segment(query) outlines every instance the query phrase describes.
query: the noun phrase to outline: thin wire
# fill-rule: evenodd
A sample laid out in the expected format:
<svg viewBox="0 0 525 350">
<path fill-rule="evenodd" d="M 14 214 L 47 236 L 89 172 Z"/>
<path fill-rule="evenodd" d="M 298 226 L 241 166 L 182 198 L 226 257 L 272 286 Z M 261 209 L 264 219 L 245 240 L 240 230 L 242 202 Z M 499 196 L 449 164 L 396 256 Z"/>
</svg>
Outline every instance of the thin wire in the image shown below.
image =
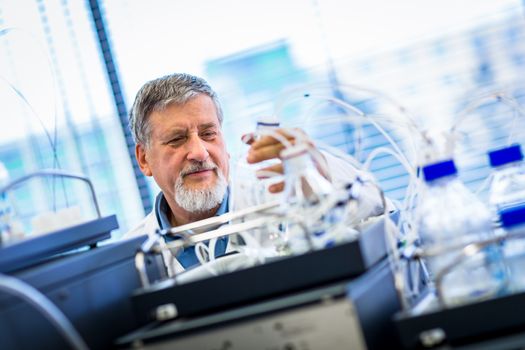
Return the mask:
<svg viewBox="0 0 525 350">
<path fill-rule="evenodd" d="M 379 124 L 373 119 L 368 119 L 376 128 L 386 139 L 392 146 L 395 150 L 397 152 L 408 161 L 403 153 L 397 144 Z M 360 110 L 344 101 L 335 98 L 324 96 L 317 96 L 325 99 L 341 106 L 341 107 L 349 109 L 351 111 L 360 111 Z M 367 115 L 361 112 L 363 117 Z"/>
<path fill-rule="evenodd" d="M 52 92 L 53 100 L 53 112 L 52 112 L 54 120 L 54 134 L 52 136 L 45 124 L 33 107 L 21 91 L 16 88 L 9 80 L 1 76 L 0 77 L 15 93 L 24 103 L 29 109 L 32 114 L 37 118 L 45 133 L 53 153 L 53 167 L 60 169 L 62 168 L 58 157 L 57 142 L 57 119 L 58 115 L 57 111 L 56 86 L 55 76 L 51 59 L 48 52 L 41 43 L 32 33 L 27 32 L 22 28 L 14 27 L 11 27 L 0 30 L 0 37 L 17 31 L 25 34 L 32 39 L 36 47 L 43 53 L 52 79 L 53 93 Z M 55 183 L 52 179 L 53 205 L 54 211 L 56 211 L 56 204 Z M 62 183 L 63 191 L 66 197 L 66 204 L 67 202 L 67 193 L 65 189 L 64 179 L 61 179 Z"/>
<path fill-rule="evenodd" d="M 45 125 L 43 121 L 33 107 L 29 102 L 23 93 L 17 88 L 8 80 L 4 77 L 0 75 L 0 80 L 6 83 L 9 88 L 14 92 L 17 97 L 21 99 L 35 117 L 39 123 L 42 127 L 54 154 L 54 158 L 56 158 L 56 146 L 53 140 L 51 135 Z"/>
<path fill-rule="evenodd" d="M 208 259 L 203 256 L 202 253 L 203 251 L 206 252 L 207 256 L 210 257 L 210 253 L 209 249 L 204 242 L 199 242 L 195 244 L 194 249 L 197 258 L 199 262 L 211 275 L 216 276 L 218 275 L 218 272 L 214 269 L 212 268 L 208 262 Z"/>
<path fill-rule="evenodd" d="M 67 123 L 75 138 L 78 138 L 75 126 L 70 120 L 71 110 L 67 97 L 62 76 L 60 70 L 58 69 L 59 64 L 53 38 L 51 34 L 51 28 L 49 19 L 46 12 L 46 7 L 43 0 L 37 0 L 39 13 L 39 18 L 43 28 L 49 51 L 50 65 L 50 69 L 53 73 L 53 82 L 55 89 L 55 94 L 58 90 L 62 98 L 62 103 Z M 58 114 L 55 107 L 54 138 L 55 144 L 57 144 L 58 134 Z M 63 192 L 67 208 L 69 205 L 69 197 L 65 187 L 64 179 L 61 179 Z M 75 142 L 76 150 L 81 162 L 84 163 L 81 150 L 80 152 Z M 56 209 L 56 196 L 54 194 L 53 201 Z M 55 99 L 55 104 L 57 103 L 56 98 Z"/>
</svg>

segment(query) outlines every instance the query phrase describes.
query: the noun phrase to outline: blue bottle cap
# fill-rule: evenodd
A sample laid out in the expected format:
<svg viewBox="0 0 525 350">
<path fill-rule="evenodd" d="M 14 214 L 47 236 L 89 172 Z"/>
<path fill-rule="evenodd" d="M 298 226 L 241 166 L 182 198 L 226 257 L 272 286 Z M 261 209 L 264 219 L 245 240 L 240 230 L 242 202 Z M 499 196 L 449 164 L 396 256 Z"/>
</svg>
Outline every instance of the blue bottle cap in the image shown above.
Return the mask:
<svg viewBox="0 0 525 350">
<path fill-rule="evenodd" d="M 425 181 L 428 182 L 434 181 L 434 180 L 448 176 L 457 174 L 457 169 L 453 160 L 442 161 L 437 163 L 426 165 L 422 168 Z"/>
<path fill-rule="evenodd" d="M 280 123 L 278 118 L 274 115 L 266 115 L 262 116 L 257 117 L 257 127 L 273 128 L 277 128 L 280 127 Z"/>
<path fill-rule="evenodd" d="M 525 224 L 525 205 L 521 205 L 503 210 L 499 212 L 501 223 L 503 227 L 508 228 L 515 226 L 522 225 L 520 224 Z"/>
<path fill-rule="evenodd" d="M 496 150 L 491 151 L 488 153 L 490 161 L 490 165 L 493 167 L 504 165 L 510 163 L 523 160 L 523 156 L 520 145 L 516 144 L 511 146 Z"/>
</svg>

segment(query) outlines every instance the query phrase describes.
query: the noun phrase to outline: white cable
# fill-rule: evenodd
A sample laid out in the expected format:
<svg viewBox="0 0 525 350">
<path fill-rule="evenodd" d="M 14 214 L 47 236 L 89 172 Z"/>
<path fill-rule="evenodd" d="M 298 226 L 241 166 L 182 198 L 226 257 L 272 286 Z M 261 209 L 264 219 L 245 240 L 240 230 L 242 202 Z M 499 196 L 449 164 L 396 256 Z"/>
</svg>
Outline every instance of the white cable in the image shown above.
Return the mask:
<svg viewBox="0 0 525 350">
<path fill-rule="evenodd" d="M 211 267 L 206 258 L 202 256 L 202 252 L 205 251 L 209 258 L 210 255 L 209 250 L 205 243 L 203 242 L 199 242 L 195 244 L 194 249 L 197 258 L 199 262 L 211 275 L 215 276 L 219 275 L 217 271 Z"/>
<path fill-rule="evenodd" d="M 362 170 L 362 164 L 352 156 L 344 152 L 340 149 L 336 147 L 332 146 L 321 141 L 316 141 L 316 144 L 319 149 L 325 151 L 330 154 L 347 162 L 357 169 Z"/>
<path fill-rule="evenodd" d="M 514 133 L 517 129 L 517 128 L 512 127 L 516 122 L 519 116 L 520 116 L 525 119 L 525 110 L 514 98 L 503 95 L 499 97 L 513 108 L 513 118 L 511 128 L 511 132 L 507 141 L 507 145 L 509 145 L 509 146 L 513 143 Z"/>
<path fill-rule="evenodd" d="M 500 102 L 510 107 L 520 115 L 525 118 L 525 109 L 513 98 L 506 95 L 502 92 L 491 92 L 480 96 L 473 100 L 462 110 L 457 114 L 457 121 L 453 125 L 450 130 L 451 133 L 454 134 L 461 123 L 473 112 L 477 109 L 484 104 L 493 100 Z M 513 117 L 516 118 L 517 116 Z"/>
<path fill-rule="evenodd" d="M 208 256 L 210 262 L 214 261 L 216 258 L 215 253 L 216 255 L 216 245 L 218 238 L 212 238 L 209 242 Z"/>
<path fill-rule="evenodd" d="M 27 302 L 40 312 L 59 332 L 70 346 L 74 349 L 81 350 L 88 350 L 88 347 L 75 328 L 60 310 L 45 296 L 33 287 L 17 278 L 9 276 L 0 273 L 0 289 L 8 293 L 18 297 Z M 40 344 L 44 347 L 44 344 Z"/>
<path fill-rule="evenodd" d="M 364 170 L 370 172 L 370 166 L 375 157 L 382 153 L 390 155 L 397 159 L 407 172 L 409 176 L 411 181 L 415 177 L 415 173 L 412 167 L 404 157 L 389 148 L 385 147 L 377 147 L 371 151 L 366 160 L 363 166 Z"/>
<path fill-rule="evenodd" d="M 518 128 L 514 127 L 519 116 L 525 119 L 525 109 L 512 97 L 507 96 L 505 93 L 498 91 L 494 92 L 490 92 L 477 97 L 468 104 L 463 110 L 459 112 L 456 123 L 451 127 L 450 131 L 452 134 L 456 133 L 459 126 L 469 115 L 485 103 L 493 101 L 500 102 L 512 108 L 513 116 L 510 124 L 510 132 L 507 141 L 507 146 L 511 145 L 514 138 L 514 134 Z M 475 192 L 477 194 L 482 192 L 490 182 L 492 178 L 492 173 L 483 182 Z"/>
<path fill-rule="evenodd" d="M 508 137 L 506 147 L 513 145 L 514 133 L 517 129 L 517 114 L 516 110 L 513 110 L 512 120 L 509 128 L 510 132 Z"/>
<path fill-rule="evenodd" d="M 245 232 L 240 232 L 236 233 L 244 240 L 245 246 L 238 246 L 241 251 L 240 253 L 242 253 L 249 257 L 255 258 L 259 263 L 264 263 L 266 257 L 262 254 L 260 254 L 261 250 L 261 246 L 259 242 L 249 233 Z M 253 252 L 256 252 L 255 257 Z"/>
<path fill-rule="evenodd" d="M 348 110 L 356 113 L 362 117 L 368 116 L 364 112 L 344 101 L 330 96 L 316 95 L 310 95 L 316 98 L 320 98 L 333 103 Z M 397 144 L 383 128 L 383 127 L 378 124 L 373 118 L 366 118 L 366 120 L 370 122 L 385 138 L 399 154 L 406 158 L 401 150 Z"/>
<path fill-rule="evenodd" d="M 275 105 L 275 115 L 279 116 L 284 108 L 284 106 L 293 102 L 299 99 L 302 99 L 310 97 L 310 93 L 304 91 L 309 91 L 318 88 L 324 91 L 333 89 L 334 84 L 323 83 L 319 84 L 315 83 L 292 90 L 282 96 Z M 407 121 L 416 128 L 416 124 L 413 119 L 407 108 L 402 105 L 390 96 L 378 90 L 362 86 L 350 84 L 337 84 L 337 87 L 342 87 L 351 90 L 365 92 L 375 97 L 379 97 L 386 101 L 400 111 L 402 115 L 406 117 Z"/>
<path fill-rule="evenodd" d="M 359 117 L 355 118 L 351 115 L 347 115 L 343 118 L 344 117 L 330 118 L 326 118 L 320 119 L 314 124 L 321 124 L 325 125 L 328 123 L 334 123 L 349 122 L 352 120 L 356 126 L 355 134 L 356 134 L 354 145 L 354 154 L 357 159 L 359 159 L 360 152 L 361 150 L 362 122 L 360 117 L 364 116 L 364 112 L 353 105 L 351 111 L 355 112 Z M 330 99 L 324 99 L 322 97 L 320 102 L 312 107 L 313 108 L 308 109 L 303 120 L 301 124 L 307 128 L 312 122 L 315 111 L 323 105 L 327 103 L 332 102 Z M 347 108 L 342 109 L 348 114 L 349 109 Z M 307 96 L 311 98 L 311 95 Z"/>
<path fill-rule="evenodd" d="M 316 95 L 315 97 L 324 99 L 351 111 L 359 113 L 362 117 L 367 116 L 362 111 L 348 103 L 340 99 L 329 96 L 321 96 L 323 95 L 318 96 Z M 367 119 L 386 139 L 399 154 L 403 154 L 399 148 L 397 144 L 383 128 L 372 119 Z"/>
<path fill-rule="evenodd" d="M 322 118 L 315 121 L 314 126 L 315 124 L 342 123 L 352 123 L 357 125 L 356 132 L 355 151 L 357 157 L 361 151 L 360 147 L 361 147 L 363 137 L 361 134 L 363 130 L 362 125 L 368 122 L 375 126 L 376 126 L 378 121 L 393 123 L 397 127 L 404 127 L 407 131 L 405 133 L 409 140 L 407 144 L 411 153 L 412 158 L 416 159 L 417 152 L 416 143 L 412 135 L 420 135 L 421 133 L 418 129 L 414 129 L 411 125 L 396 121 L 383 115 L 371 114 L 367 114 L 363 115 L 347 115 L 343 117 Z M 379 129 L 377 130 L 385 137 L 386 131 Z M 392 139 L 387 138 L 387 141 L 392 144 L 392 142 L 397 145 Z"/>
<path fill-rule="evenodd" d="M 401 226 L 404 225 L 406 220 L 411 220 L 406 215 L 411 209 L 410 207 L 413 203 L 413 199 L 415 192 L 417 181 L 417 177 L 414 170 L 410 165 L 406 163 L 404 159 L 400 157 L 397 153 L 390 149 L 385 147 L 380 147 L 373 150 L 369 155 L 365 163 L 364 168 L 368 171 L 372 161 L 378 154 L 385 153 L 390 155 L 397 159 L 405 169 L 409 176 L 409 181 L 405 193 L 402 209 L 399 220 L 397 226 L 398 230 L 401 231 Z M 411 237 L 413 235 L 408 235 Z"/>
<path fill-rule="evenodd" d="M 475 195 L 478 196 L 479 196 L 482 191 L 491 183 L 494 176 L 494 174 L 492 171 L 485 179 L 477 190 L 475 191 Z"/>
<path fill-rule="evenodd" d="M 319 84 L 312 84 L 301 88 L 293 90 L 282 96 L 280 100 L 276 103 L 274 114 L 278 116 L 280 115 L 285 105 L 293 102 L 299 99 L 310 98 L 320 98 L 338 104 L 348 110 L 352 111 L 356 114 L 369 117 L 363 111 L 356 107 L 349 104 L 345 101 L 330 96 L 308 93 L 304 93 L 305 90 L 319 88 L 324 88 L 324 93 L 327 88 L 333 88 L 333 85 Z M 368 93 L 376 97 L 380 97 L 395 107 L 406 119 L 406 121 L 399 120 L 393 118 L 389 118 L 389 121 L 406 126 L 411 131 L 416 131 L 420 134 L 421 133 L 414 120 L 406 108 L 391 97 L 377 90 L 361 86 L 348 84 L 338 84 L 338 86 L 354 90 Z M 414 155 L 416 155 L 415 149 L 415 145 L 412 141 L 411 146 L 413 147 Z M 381 133 L 392 143 L 388 136 L 383 132 Z M 381 128 L 377 129 L 381 132 Z M 376 123 L 372 122 L 377 127 Z"/>
</svg>

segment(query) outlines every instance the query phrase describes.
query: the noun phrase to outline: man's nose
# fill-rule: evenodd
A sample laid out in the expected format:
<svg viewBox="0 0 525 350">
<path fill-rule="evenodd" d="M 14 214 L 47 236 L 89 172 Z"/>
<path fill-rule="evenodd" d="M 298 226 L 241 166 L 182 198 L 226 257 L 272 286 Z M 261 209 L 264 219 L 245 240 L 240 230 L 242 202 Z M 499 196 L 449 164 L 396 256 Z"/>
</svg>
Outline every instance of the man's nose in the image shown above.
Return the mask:
<svg viewBox="0 0 525 350">
<path fill-rule="evenodd" d="M 189 142 L 187 143 L 188 147 L 188 151 L 187 158 L 188 160 L 205 161 L 209 156 L 206 146 L 205 142 L 196 135 L 191 136 Z"/>
</svg>

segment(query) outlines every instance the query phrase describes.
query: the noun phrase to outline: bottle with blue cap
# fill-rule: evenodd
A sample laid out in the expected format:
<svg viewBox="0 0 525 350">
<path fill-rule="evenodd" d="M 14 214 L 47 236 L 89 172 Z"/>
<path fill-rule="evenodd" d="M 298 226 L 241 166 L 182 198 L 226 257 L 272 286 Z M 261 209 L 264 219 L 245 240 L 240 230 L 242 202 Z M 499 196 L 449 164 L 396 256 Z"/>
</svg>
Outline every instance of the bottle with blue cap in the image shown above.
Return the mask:
<svg viewBox="0 0 525 350">
<path fill-rule="evenodd" d="M 501 228 L 505 231 L 507 238 L 504 244 L 504 256 L 510 272 L 510 289 L 514 292 L 520 292 L 525 290 L 525 270 L 523 267 L 525 263 L 525 205 L 521 205 L 503 209 L 500 213 Z"/>
<path fill-rule="evenodd" d="M 516 144 L 511 146 L 491 151 L 488 153 L 491 167 L 493 168 L 492 179 L 489 191 L 489 203 L 495 217 L 496 221 L 499 221 L 498 213 L 502 210 L 521 205 L 525 205 L 525 167 L 523 161 L 523 155 L 520 145 Z"/>
<path fill-rule="evenodd" d="M 493 238 L 490 211 L 463 183 L 458 177 L 457 169 L 453 159 L 426 165 L 422 169 L 426 185 L 418 203 L 417 214 L 418 229 L 422 247 L 427 254 L 427 264 L 434 281 L 440 281 L 441 295 L 446 305 L 451 306 L 489 298 L 505 293 L 508 282 L 504 263 L 500 248 L 495 244 L 488 246 L 472 256 L 462 260 L 462 249 L 470 244 Z"/>
</svg>

